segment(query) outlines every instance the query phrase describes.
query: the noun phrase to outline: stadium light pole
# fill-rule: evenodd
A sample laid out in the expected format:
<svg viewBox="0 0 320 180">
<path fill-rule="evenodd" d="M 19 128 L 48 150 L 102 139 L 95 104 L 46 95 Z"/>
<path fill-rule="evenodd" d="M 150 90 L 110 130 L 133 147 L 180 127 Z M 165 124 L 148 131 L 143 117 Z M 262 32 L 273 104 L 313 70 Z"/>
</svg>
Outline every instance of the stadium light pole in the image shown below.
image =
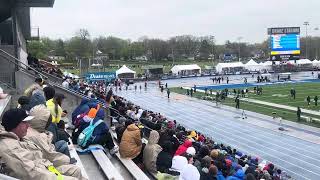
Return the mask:
<svg viewBox="0 0 320 180">
<path fill-rule="evenodd" d="M 318 57 L 319 53 L 318 55 L 319 51 L 319 43 L 317 39 L 316 42 L 316 58 L 318 61 Z M 313 30 L 318 31 L 319 31 L 319 28 L 317 27 Z"/>
<path fill-rule="evenodd" d="M 214 67 L 214 46 L 215 40 L 215 36 L 210 36 L 210 39 L 212 43 L 211 56 L 212 64 Z"/>
<path fill-rule="evenodd" d="M 240 42 L 243 37 L 239 37 L 237 38 L 238 42 L 238 47 L 239 45 L 238 50 L 238 59 L 240 63 L 240 58 L 241 60 L 240 55 L 240 51 L 241 53 L 240 48 Z"/>
<path fill-rule="evenodd" d="M 305 25 L 306 29 L 306 33 L 305 48 L 305 55 L 306 57 L 304 58 L 308 59 L 308 26 L 310 25 L 308 21 L 306 21 L 302 24 Z"/>
</svg>

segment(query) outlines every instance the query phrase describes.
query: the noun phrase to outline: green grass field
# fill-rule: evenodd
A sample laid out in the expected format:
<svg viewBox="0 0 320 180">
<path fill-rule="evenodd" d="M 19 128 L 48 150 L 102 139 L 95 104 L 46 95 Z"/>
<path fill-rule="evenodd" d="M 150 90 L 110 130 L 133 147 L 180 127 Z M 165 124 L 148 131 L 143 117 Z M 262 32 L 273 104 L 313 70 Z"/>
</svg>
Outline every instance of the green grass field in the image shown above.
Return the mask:
<svg viewBox="0 0 320 180">
<path fill-rule="evenodd" d="M 253 88 L 249 88 L 249 91 L 248 98 L 256 99 L 259 100 L 269 102 L 286 105 L 296 107 L 300 106 L 301 107 L 305 109 L 315 110 L 319 111 L 320 107 L 319 100 L 318 101 L 318 106 L 315 106 L 314 100 L 313 100 L 316 95 L 320 98 L 320 83 L 300 83 L 298 84 L 286 84 L 280 85 L 262 86 L 263 90 L 263 94 L 261 95 L 257 95 L 253 92 Z M 296 90 L 296 99 L 293 99 L 290 95 L 290 89 L 293 88 Z M 306 99 L 308 95 L 310 96 L 311 100 L 311 104 L 308 106 Z"/>
<path fill-rule="evenodd" d="M 270 116 L 273 116 L 273 113 L 276 113 L 277 117 L 281 117 L 283 119 L 296 122 L 297 118 L 296 111 L 291 111 L 289 110 L 272 107 L 259 104 L 240 101 L 240 108 L 246 110 L 251 111 Z M 252 93 L 249 96 L 249 98 L 253 98 L 261 100 L 268 101 L 268 98 L 273 97 L 272 95 L 276 93 L 280 95 L 280 92 L 290 94 L 291 87 L 285 87 L 287 86 L 279 87 L 268 87 L 264 86 L 263 91 L 264 95 L 258 97 Z M 301 86 L 299 89 L 295 86 L 298 96 L 301 96 L 301 97 L 296 98 L 296 103 L 301 105 L 302 108 L 304 103 L 302 95 L 303 89 L 304 86 L 307 93 L 308 88 L 314 87 L 320 88 L 320 84 L 317 85 L 312 83 L 314 85 L 301 84 L 296 86 Z M 280 100 L 276 99 L 278 98 L 273 98 L 273 102 L 270 98 L 269 102 L 272 102 L 281 104 L 290 103 L 292 102 L 289 97 L 284 97 Z M 226 98 L 226 100 L 220 103 L 228 106 L 235 107 L 235 102 L 233 98 Z M 301 123 L 316 127 L 320 127 L 320 122 L 311 122 L 301 121 Z M 171 91 L 181 94 L 186 94 L 186 89 L 175 88 L 171 88 Z M 197 92 L 193 94 L 193 97 L 201 99 L 205 94 L 201 92 Z M 303 113 L 301 114 L 308 117 L 320 119 L 320 117 L 318 116 Z M 309 110 L 315 105 L 310 105 Z M 300 95 L 298 91 L 302 91 Z M 314 107 L 315 110 L 319 107 Z M 216 103 L 213 100 L 212 103 Z M 288 91 L 285 89 L 288 88 Z M 276 89 L 279 88 L 279 90 Z"/>
</svg>

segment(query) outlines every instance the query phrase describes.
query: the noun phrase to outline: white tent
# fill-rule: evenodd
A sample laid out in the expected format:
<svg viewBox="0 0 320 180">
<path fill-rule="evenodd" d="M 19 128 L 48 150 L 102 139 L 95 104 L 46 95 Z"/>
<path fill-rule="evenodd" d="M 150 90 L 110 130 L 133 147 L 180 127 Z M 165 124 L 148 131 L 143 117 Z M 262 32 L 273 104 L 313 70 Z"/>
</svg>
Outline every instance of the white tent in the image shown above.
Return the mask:
<svg viewBox="0 0 320 180">
<path fill-rule="evenodd" d="M 224 70 L 222 69 L 235 68 L 244 68 L 244 64 L 241 62 L 235 62 L 233 63 L 218 63 L 216 66 L 216 71 L 220 73 Z"/>
<path fill-rule="evenodd" d="M 252 71 L 259 71 L 263 69 L 263 65 L 261 65 L 256 62 L 252 59 L 244 65 L 247 70 Z"/>
<path fill-rule="evenodd" d="M 313 62 L 312 60 L 312 65 L 315 67 L 320 67 L 320 61 L 316 60 L 314 60 Z"/>
<path fill-rule="evenodd" d="M 125 65 L 124 64 L 121 68 L 116 71 L 116 76 L 119 78 L 134 78 L 136 73 L 136 72 L 130 69 Z"/>
<path fill-rule="evenodd" d="M 191 64 L 189 65 L 175 65 L 175 66 L 171 68 L 172 73 L 176 75 L 183 75 L 200 74 L 201 72 L 201 68 L 196 64 Z"/>
<path fill-rule="evenodd" d="M 298 65 L 311 64 L 313 64 L 311 63 L 313 62 L 308 59 L 299 59 L 301 60 L 297 60 L 296 62 Z"/>
</svg>

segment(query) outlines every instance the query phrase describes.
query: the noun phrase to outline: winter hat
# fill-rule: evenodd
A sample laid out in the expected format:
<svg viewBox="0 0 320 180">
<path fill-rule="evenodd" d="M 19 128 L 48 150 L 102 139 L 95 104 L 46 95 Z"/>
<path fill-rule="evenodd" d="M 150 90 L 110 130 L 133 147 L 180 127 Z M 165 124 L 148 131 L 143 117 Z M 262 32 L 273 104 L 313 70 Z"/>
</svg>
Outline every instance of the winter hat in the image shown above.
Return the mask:
<svg viewBox="0 0 320 180">
<path fill-rule="evenodd" d="M 46 108 L 46 106 L 41 104 L 34 107 L 30 110 L 30 115 L 35 117 L 30 122 L 30 126 L 34 129 L 40 132 L 44 132 L 45 130 L 46 125 L 50 116 L 50 110 Z"/>
<path fill-rule="evenodd" d="M 194 147 L 188 147 L 186 151 L 187 154 L 194 156 L 196 153 L 196 151 Z"/>
</svg>

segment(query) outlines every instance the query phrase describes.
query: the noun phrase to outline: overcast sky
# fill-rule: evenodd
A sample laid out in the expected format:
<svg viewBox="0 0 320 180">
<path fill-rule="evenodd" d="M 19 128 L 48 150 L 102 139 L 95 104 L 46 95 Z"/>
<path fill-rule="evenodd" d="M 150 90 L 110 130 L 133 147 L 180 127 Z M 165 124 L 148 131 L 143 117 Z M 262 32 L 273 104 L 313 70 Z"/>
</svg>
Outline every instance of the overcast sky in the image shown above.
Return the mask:
<svg viewBox="0 0 320 180">
<path fill-rule="evenodd" d="M 197 36 L 214 35 L 218 44 L 224 43 L 227 40 L 236 41 L 238 37 L 243 37 L 242 41 L 247 42 L 261 42 L 267 38 L 267 27 L 301 26 L 302 34 L 305 37 L 305 27 L 302 27 L 305 20 L 310 22 L 309 30 L 311 35 L 320 35 L 320 31 L 315 31 L 314 28 L 320 26 L 320 0 L 55 0 L 54 8 L 33 8 L 31 11 L 31 18 L 32 26 L 40 26 L 40 35 L 56 39 L 60 38 L 65 39 L 72 37 L 78 29 L 83 28 L 88 29 L 92 37 L 105 36 L 114 36 L 122 38 L 136 40 L 140 37 L 145 35 L 151 38 L 156 38 L 167 39 L 172 36 L 188 34 Z"/>
</svg>

